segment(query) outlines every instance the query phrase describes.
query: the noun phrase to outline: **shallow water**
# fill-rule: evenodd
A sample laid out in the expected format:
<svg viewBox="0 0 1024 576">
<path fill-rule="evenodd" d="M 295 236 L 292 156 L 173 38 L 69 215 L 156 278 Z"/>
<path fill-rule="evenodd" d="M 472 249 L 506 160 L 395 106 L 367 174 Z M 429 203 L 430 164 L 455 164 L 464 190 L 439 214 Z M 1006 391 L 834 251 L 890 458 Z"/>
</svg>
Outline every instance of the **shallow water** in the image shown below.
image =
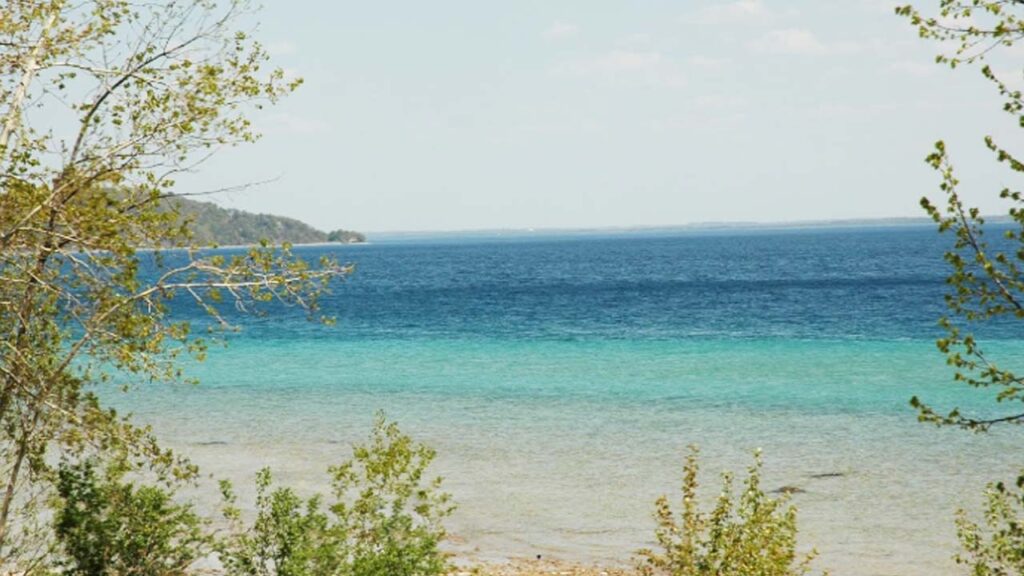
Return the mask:
<svg viewBox="0 0 1024 576">
<path fill-rule="evenodd" d="M 881 229 L 452 239 L 405 241 L 336 249 L 342 258 L 358 262 L 358 272 L 325 304 L 340 317 L 337 328 L 311 326 L 293 314 L 241 320 L 245 330 L 203 364 L 189 368 L 203 385 L 139 390 L 113 400 L 155 427 L 168 444 L 186 449 L 206 472 L 249 484 L 257 468 L 270 464 L 282 480 L 307 490 L 324 487 L 326 467 L 348 455 L 348 444 L 365 436 L 378 408 L 439 451 L 436 467 L 461 507 L 450 523 L 461 552 L 487 558 L 540 554 L 580 560 L 626 560 L 654 534 L 650 513 L 657 495 L 676 491 L 687 445 L 700 445 L 708 498 L 717 494 L 717 471 L 745 469 L 755 448 L 763 449 L 767 488 L 797 485 L 801 546 L 819 549 L 819 565 L 839 574 L 955 574 L 953 511 L 959 506 L 978 507 L 985 481 L 1010 477 L 1022 465 L 1016 428 L 981 436 L 918 424 L 906 401 L 915 393 L 946 407 L 956 404 L 991 409 L 985 398 L 956 386 L 933 344 L 942 307 L 944 241 L 927 227 Z M 993 352 L 1010 363 L 1024 351 L 1015 325 L 987 328 Z"/>
</svg>

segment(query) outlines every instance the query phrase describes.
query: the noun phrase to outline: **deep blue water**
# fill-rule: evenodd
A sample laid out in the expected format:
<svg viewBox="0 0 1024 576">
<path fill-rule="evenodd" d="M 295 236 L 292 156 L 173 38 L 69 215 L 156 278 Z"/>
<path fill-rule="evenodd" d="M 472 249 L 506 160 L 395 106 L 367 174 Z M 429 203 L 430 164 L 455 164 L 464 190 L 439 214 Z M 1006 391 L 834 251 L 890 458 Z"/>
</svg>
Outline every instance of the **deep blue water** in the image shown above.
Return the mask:
<svg viewBox="0 0 1024 576">
<path fill-rule="evenodd" d="M 928 225 L 887 228 L 796 230 L 720 233 L 547 236 L 514 238 L 432 239 L 331 248 L 299 247 L 296 253 L 314 260 L 325 250 L 357 265 L 356 272 L 324 302 L 324 311 L 339 318 L 339 326 L 327 330 L 296 321 L 295 314 L 274 314 L 262 319 L 244 319 L 242 338 L 372 339 L 471 338 L 530 340 L 756 338 L 815 339 L 933 339 L 940 334 L 935 323 L 945 310 L 942 298 L 947 268 L 941 257 L 949 241 Z M 1001 328 L 988 335 L 1011 338 L 1013 333 Z"/>
</svg>

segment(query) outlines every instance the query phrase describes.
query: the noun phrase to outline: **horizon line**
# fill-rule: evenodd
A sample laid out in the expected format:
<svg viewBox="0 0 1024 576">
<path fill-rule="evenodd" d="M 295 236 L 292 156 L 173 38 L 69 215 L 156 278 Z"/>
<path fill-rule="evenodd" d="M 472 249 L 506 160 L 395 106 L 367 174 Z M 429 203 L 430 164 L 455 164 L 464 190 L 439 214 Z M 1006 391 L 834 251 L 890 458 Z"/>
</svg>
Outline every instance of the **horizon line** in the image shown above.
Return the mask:
<svg viewBox="0 0 1024 576">
<path fill-rule="evenodd" d="M 534 233 L 545 234 L 567 232 L 631 232 L 696 229 L 705 230 L 747 228 L 794 228 L 837 227 L 863 225 L 883 225 L 888 224 L 903 225 L 934 224 L 934 220 L 927 216 L 894 216 L 888 217 L 789 220 L 781 221 L 745 221 L 741 220 L 703 221 L 675 224 L 646 224 L 597 226 L 533 227 L 529 226 L 451 229 L 413 229 L 361 230 L 365 235 L 378 234 L 410 235 L 415 234 L 473 234 L 496 233 Z M 1008 220 L 1009 216 L 1001 215 L 981 215 L 986 220 Z"/>
</svg>

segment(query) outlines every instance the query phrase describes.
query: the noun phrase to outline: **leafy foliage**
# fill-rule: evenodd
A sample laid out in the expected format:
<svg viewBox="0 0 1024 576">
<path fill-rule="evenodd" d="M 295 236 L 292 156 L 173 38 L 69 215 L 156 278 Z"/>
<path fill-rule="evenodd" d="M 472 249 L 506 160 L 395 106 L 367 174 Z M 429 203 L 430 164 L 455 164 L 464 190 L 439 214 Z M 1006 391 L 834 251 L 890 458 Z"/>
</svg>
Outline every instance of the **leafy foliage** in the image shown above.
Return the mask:
<svg viewBox="0 0 1024 576">
<path fill-rule="evenodd" d="M 937 341 L 937 346 L 946 356 L 948 364 L 954 368 L 954 379 L 976 388 L 993 389 L 996 402 L 1024 402 L 1024 377 L 1005 365 L 1001 365 L 988 355 L 974 335 L 962 326 L 967 324 L 976 329 L 986 322 L 1006 318 L 1024 319 L 1024 277 L 1020 268 L 1024 260 L 1024 211 L 1018 206 L 1010 208 L 1010 214 L 1019 229 L 1006 231 L 1002 249 L 992 249 L 985 238 L 984 219 L 976 208 L 965 208 L 957 192 L 958 181 L 949 162 L 944 143 L 938 142 L 934 153 L 928 157 L 929 163 L 943 175 L 942 189 L 948 196 L 944 212 L 923 198 L 922 205 L 939 225 L 939 231 L 954 235 L 953 249 L 946 252 L 945 257 L 952 270 L 947 279 L 950 290 L 944 298 L 950 313 L 939 321 L 948 334 Z M 1004 416 L 984 417 L 963 414 L 956 408 L 941 415 L 915 396 L 910 402 L 919 410 L 919 419 L 938 424 L 948 424 L 981 431 L 1001 422 L 1021 422 L 1024 413 L 1016 412 Z M 1003 190 L 1003 196 L 1020 204 L 1020 193 Z"/>
<path fill-rule="evenodd" d="M 229 484 L 221 484 L 228 505 L 224 514 L 234 525 L 235 532 L 219 545 L 221 560 L 228 575 L 249 576 L 293 576 L 334 574 L 343 561 L 343 550 L 344 535 L 340 533 L 322 509 L 322 498 L 317 496 L 304 501 L 288 488 L 273 489 L 271 472 L 265 468 L 257 475 L 257 516 L 251 528 L 241 527 L 241 514 L 235 506 L 235 497 Z"/>
<path fill-rule="evenodd" d="M 722 474 L 723 488 L 712 510 L 706 514 L 699 509 L 697 499 L 699 466 L 697 449 L 692 447 L 684 467 L 681 509 L 678 515 L 674 513 L 667 497 L 660 497 L 656 503 L 655 519 L 657 523 L 656 539 L 662 551 L 641 550 L 640 571 L 647 575 L 690 576 L 793 576 L 807 574 L 815 552 L 801 558 L 796 551 L 796 508 L 787 505 L 784 498 L 776 499 L 765 494 L 760 485 L 762 463 L 759 454 L 755 454 L 755 462 L 749 469 L 742 493 L 737 500 L 733 492 L 733 476 L 728 473 Z"/>
<path fill-rule="evenodd" d="M 1015 486 L 1009 487 L 1001 482 L 990 484 L 986 491 L 986 507 L 983 515 L 985 528 L 970 520 L 966 513 L 961 510 L 957 518 L 958 536 L 964 551 L 956 557 L 958 563 L 970 566 L 973 576 L 1003 576 L 1024 574 L 1024 475 L 1017 477 Z"/>
<path fill-rule="evenodd" d="M 923 197 L 921 203 L 943 233 L 950 233 L 954 238 L 953 248 L 944 255 L 952 270 L 947 279 L 949 290 L 945 298 L 949 314 L 939 321 L 947 334 L 936 343 L 954 370 L 954 379 L 976 388 L 992 390 L 996 403 L 1024 403 L 1024 375 L 1018 374 L 1005 359 L 992 358 L 973 333 L 989 322 L 1014 319 L 1024 321 L 1024 195 L 1018 190 L 1003 188 L 998 195 L 1010 202 L 1009 215 L 1013 226 L 998 245 L 989 242 L 985 237 L 984 219 L 977 208 L 965 207 L 958 192 L 959 185 L 944 142 L 939 141 L 926 161 L 942 176 L 941 189 L 946 198 L 944 208 Z M 908 18 L 923 37 L 952 47 L 952 53 L 937 55 L 936 61 L 955 67 L 961 64 L 983 63 L 995 48 L 1009 46 L 1024 37 L 1024 4 L 1016 2 L 973 0 L 969 2 L 940 0 L 937 16 L 927 17 L 910 5 L 897 8 L 896 13 Z M 940 414 L 919 397 L 910 400 L 922 421 L 983 431 L 995 424 L 1024 422 L 1024 411 L 1020 408 L 993 416 L 962 413 L 958 407 Z M 982 75 L 993 83 L 1004 101 L 1003 110 L 1014 117 L 1017 126 L 1024 126 L 1024 99 L 1021 92 L 1008 86 L 986 63 L 981 69 Z M 1017 173 L 1024 172 L 1024 164 L 988 135 L 984 143 L 998 161 Z"/>
<path fill-rule="evenodd" d="M 1000 46 L 1007 47 L 1024 37 L 1024 20 L 1019 12 L 1021 2 L 1014 0 L 939 0 L 937 13 L 933 16 L 924 15 L 911 4 L 900 6 L 895 9 L 896 14 L 905 17 L 916 27 L 921 38 L 937 41 L 953 48 L 952 53 L 941 53 L 936 56 L 936 61 L 954 68 L 961 64 L 977 62 Z"/>
<path fill-rule="evenodd" d="M 365 242 L 365 236 L 358 232 L 339 230 L 326 233 L 298 220 L 266 214 L 256 214 L 240 210 L 222 208 L 212 203 L 197 201 L 185 198 L 171 198 L 164 202 L 167 209 L 175 211 L 188 223 L 194 242 L 199 245 L 254 245 L 264 241 L 274 244 L 288 243 L 292 244 L 332 242 L 352 243 Z"/>
<path fill-rule="evenodd" d="M 940 140 L 926 160 L 941 176 L 946 202 L 943 209 L 923 197 L 920 203 L 938 225 L 940 233 L 951 233 L 955 241 L 945 257 L 952 270 L 946 281 L 950 289 L 945 298 L 949 314 L 939 321 L 948 333 L 936 343 L 954 370 L 954 379 L 976 388 L 993 390 L 996 403 L 1024 403 L 1024 376 L 991 357 L 969 329 L 982 328 L 987 321 L 1024 321 L 1024 194 L 1009 187 L 1000 190 L 1000 197 L 1010 202 L 1009 214 L 1012 225 L 1001 242 L 994 246 L 985 238 L 985 221 L 977 208 L 966 208 L 960 197 L 957 180 L 944 143 Z M 897 8 L 897 14 L 909 18 L 921 36 L 954 47 L 953 54 L 939 54 L 935 61 L 953 66 L 983 62 L 995 48 L 1007 47 L 1024 38 L 1024 4 L 1018 1 L 978 0 L 963 2 L 940 0 L 938 16 L 926 18 L 910 5 Z M 1010 487 L 1001 482 L 988 485 L 983 527 L 971 520 L 963 510 L 958 511 L 957 526 L 962 552 L 956 556 L 957 563 L 970 566 L 974 576 L 1004 576 L 1024 574 L 1024 474 Z M 942 415 L 915 396 L 910 403 L 918 409 L 920 420 L 983 432 L 998 423 L 1024 423 L 1024 414 L 1019 407 L 1006 415 L 990 416 L 965 415 L 958 408 Z M 1012 116 L 1018 126 L 1024 127 L 1024 101 L 1021 91 L 1009 87 L 987 63 L 980 68 L 984 77 L 994 83 L 1004 101 L 1003 110 Z M 1015 173 L 1024 172 L 1024 164 L 988 135 L 984 142 L 998 162 L 1006 164 Z"/>
<path fill-rule="evenodd" d="M 114 465 L 100 472 L 92 459 L 73 464 L 64 463 L 59 468 L 57 486 L 58 502 L 54 517 L 55 532 L 62 557 L 61 567 L 64 574 L 88 576 L 102 574 L 149 576 L 164 576 L 184 574 L 187 568 L 210 551 L 211 538 L 204 531 L 205 526 L 188 506 L 174 503 L 170 492 L 156 485 L 136 486 L 123 480 L 125 467 Z"/>
<path fill-rule="evenodd" d="M 453 511 L 449 495 L 440 490 L 441 479 L 425 480 L 424 473 L 436 454 L 429 447 L 415 442 L 379 414 L 369 443 L 355 446 L 352 459 L 330 469 L 334 501 L 326 507 L 320 494 L 303 501 L 291 488 L 273 488 L 270 470 L 261 471 L 257 479 L 257 515 L 253 524 L 245 525 L 230 484 L 222 484 L 226 501 L 225 516 L 233 525 L 231 535 L 219 545 L 220 558 L 229 576 L 421 576 L 443 575 L 448 569 L 447 556 L 438 548 L 446 533 L 441 522 Z"/>
<path fill-rule="evenodd" d="M 326 234 L 298 220 L 265 214 L 255 214 L 240 210 L 222 208 L 212 203 L 195 201 L 183 198 L 173 198 L 166 201 L 169 207 L 179 213 L 184 220 L 188 221 L 194 243 L 201 245 L 254 245 L 264 241 L 274 244 L 288 243 L 293 244 L 325 242 L 327 238 Z"/>
<path fill-rule="evenodd" d="M 27 0 L 5 3 L 0 26 L 0 164 L 0 485 L 7 487 L 0 495 L 0 571 L 18 573 L 42 564 L 49 536 L 38 517 L 57 480 L 52 464 L 62 457 L 77 460 L 88 454 L 123 452 L 162 478 L 188 477 L 196 471 L 187 461 L 161 448 L 151 433 L 101 405 L 94 393 L 96 385 L 115 380 L 126 385 L 180 380 L 180 354 L 205 355 L 205 343 L 171 315 L 173 304 L 182 298 L 195 303 L 214 319 L 214 331 L 231 327 L 220 311 L 226 307 L 258 312 L 271 299 L 302 308 L 319 319 L 319 295 L 350 269 L 326 259 L 312 265 L 293 256 L 287 246 L 276 248 L 266 243 L 229 257 L 195 251 L 189 227 L 161 203 L 176 196 L 174 177 L 199 166 L 217 148 L 255 141 L 259 136 L 245 114 L 281 99 L 301 83 L 268 66 L 268 53 L 248 36 L 250 8 L 245 0 L 173 0 L 145 3 L 128 0 Z"/>
</svg>

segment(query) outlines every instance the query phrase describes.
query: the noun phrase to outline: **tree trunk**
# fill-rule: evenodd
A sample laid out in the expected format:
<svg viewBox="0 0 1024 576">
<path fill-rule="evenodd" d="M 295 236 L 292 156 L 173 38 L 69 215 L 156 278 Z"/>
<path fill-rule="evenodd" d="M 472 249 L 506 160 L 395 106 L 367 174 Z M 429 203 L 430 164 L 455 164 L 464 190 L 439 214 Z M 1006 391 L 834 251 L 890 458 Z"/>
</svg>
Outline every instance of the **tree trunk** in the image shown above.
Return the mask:
<svg viewBox="0 0 1024 576">
<path fill-rule="evenodd" d="M 6 157 L 8 144 L 12 135 L 20 124 L 23 104 L 27 96 L 29 88 L 38 69 L 38 61 L 42 55 L 48 41 L 48 37 L 57 20 L 58 12 L 54 10 L 47 19 L 40 34 L 39 40 L 22 62 L 22 77 L 14 93 L 3 128 L 0 132 L 0 158 Z M 0 193 L 5 193 L 1 188 Z"/>
</svg>

